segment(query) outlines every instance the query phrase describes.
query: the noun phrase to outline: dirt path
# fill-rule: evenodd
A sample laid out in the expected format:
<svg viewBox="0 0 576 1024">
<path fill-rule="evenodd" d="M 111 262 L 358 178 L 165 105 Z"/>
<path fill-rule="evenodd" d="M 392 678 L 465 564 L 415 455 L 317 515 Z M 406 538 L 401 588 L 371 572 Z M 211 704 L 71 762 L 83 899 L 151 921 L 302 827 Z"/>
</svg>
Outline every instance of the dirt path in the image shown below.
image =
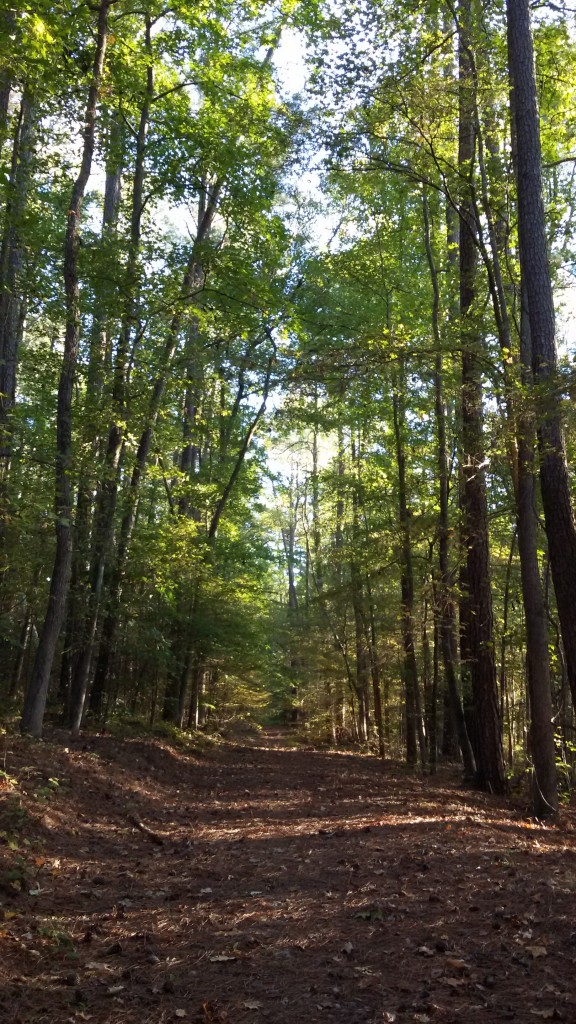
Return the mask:
<svg viewBox="0 0 576 1024">
<path fill-rule="evenodd" d="M 178 1021 L 282 1024 L 499 1021 L 576 1020 L 576 834 L 572 812 L 561 829 L 535 828 L 494 799 L 458 790 L 453 777 L 418 780 L 370 758 L 282 748 L 283 737 L 270 735 L 266 747 L 225 745 L 193 758 L 158 742 L 92 738 L 84 750 L 11 741 L 8 747 L 0 826 L 0 1020 L 16 1024 L 79 1021 L 150 1024 Z"/>
</svg>

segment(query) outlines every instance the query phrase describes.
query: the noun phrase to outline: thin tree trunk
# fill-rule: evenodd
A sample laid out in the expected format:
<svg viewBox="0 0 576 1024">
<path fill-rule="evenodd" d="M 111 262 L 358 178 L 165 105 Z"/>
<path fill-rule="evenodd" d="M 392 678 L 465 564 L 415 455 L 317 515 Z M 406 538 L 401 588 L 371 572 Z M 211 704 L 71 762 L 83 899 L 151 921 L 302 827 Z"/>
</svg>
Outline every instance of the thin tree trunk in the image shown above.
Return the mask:
<svg viewBox="0 0 576 1024">
<path fill-rule="evenodd" d="M 558 799 L 549 649 L 546 607 L 538 560 L 538 520 L 536 504 L 536 479 L 534 470 L 535 430 L 533 419 L 525 412 L 519 423 L 518 539 L 526 626 L 526 663 L 530 709 L 529 751 L 533 761 L 532 794 L 534 815 L 539 818 L 556 818 L 558 814 Z M 531 365 L 531 347 L 530 324 L 523 295 L 521 319 L 521 360 L 525 382 L 528 383 Z"/>
<path fill-rule="evenodd" d="M 456 731 L 463 763 L 465 777 L 469 782 L 475 777 L 476 767 L 458 688 L 456 663 L 457 659 L 457 628 L 454 601 L 452 596 L 451 577 L 449 562 L 449 458 L 446 425 L 446 412 L 443 389 L 443 359 L 439 317 L 440 311 L 440 293 L 437 270 L 433 252 L 427 195 L 424 191 L 423 201 L 424 231 L 425 245 L 433 292 L 432 327 L 436 349 L 434 372 L 435 415 L 436 421 L 439 504 L 438 524 L 439 564 L 439 635 L 449 700 L 450 717 Z"/>
<path fill-rule="evenodd" d="M 202 703 L 204 691 L 205 661 L 204 657 L 198 657 L 194 669 L 192 679 L 192 691 L 188 719 L 188 729 L 198 729 L 201 723 L 202 707 Z"/>
<path fill-rule="evenodd" d="M 155 379 L 149 403 L 145 426 L 141 435 L 131 475 L 124 514 L 121 521 L 115 563 L 112 571 L 107 611 L 103 623 L 101 640 L 91 699 L 91 707 L 96 708 L 100 705 L 107 683 L 112 652 L 117 629 L 124 572 L 137 515 L 141 481 L 145 473 L 156 425 L 160 412 L 174 357 L 180 338 L 184 309 L 201 290 L 203 283 L 203 273 L 198 258 L 198 246 L 205 240 L 215 215 L 220 189 L 218 183 L 213 190 L 202 221 L 199 225 L 197 235 L 182 282 L 178 306 L 172 318 L 161 359 L 161 367 Z"/>
<path fill-rule="evenodd" d="M 116 416 L 109 430 L 104 472 L 96 504 L 93 528 L 92 554 L 86 613 L 83 629 L 83 641 L 73 674 L 70 725 L 73 733 L 77 734 L 81 725 L 98 623 L 105 569 L 112 538 L 120 462 L 128 415 L 128 386 L 129 364 L 133 333 L 137 322 L 139 284 L 138 279 L 138 264 L 144 204 L 145 160 L 147 132 L 154 89 L 154 79 L 150 16 L 145 17 L 146 81 L 137 134 L 131 209 L 129 249 L 124 285 L 125 302 L 117 351 L 112 392 L 112 403 Z M 100 707 L 93 707 L 94 713 L 100 713 Z"/>
<path fill-rule="evenodd" d="M 370 582 L 366 578 L 366 592 L 368 601 L 369 617 L 369 631 L 368 640 L 372 679 L 374 718 L 378 742 L 379 756 L 383 761 L 386 756 L 381 689 L 379 658 L 378 653 L 378 643 L 376 631 L 376 618 L 373 597 Z"/>
<path fill-rule="evenodd" d="M 32 611 L 28 605 L 21 630 L 17 657 L 9 693 L 9 699 L 15 698 L 18 693 L 22 681 L 23 673 L 31 631 L 32 623 Z"/>
<path fill-rule="evenodd" d="M 361 571 L 358 562 L 358 552 L 361 542 L 359 526 L 359 509 L 361 490 L 361 465 L 362 459 L 360 445 L 352 435 L 351 457 L 357 480 L 352 495 L 352 510 L 353 550 L 350 565 L 350 582 L 355 631 L 355 652 L 356 656 L 355 673 L 355 687 L 358 704 L 358 733 L 360 742 L 367 743 L 369 736 L 369 688 L 370 664 L 365 625 L 363 584 Z"/>
<path fill-rule="evenodd" d="M 438 702 L 440 689 L 439 685 L 440 673 L 439 669 L 440 661 L 440 627 L 435 615 L 434 620 L 433 643 L 433 666 L 432 689 L 431 700 L 433 709 L 429 739 L 429 768 L 431 774 L 435 774 L 437 767 L 438 743 Z"/>
<path fill-rule="evenodd" d="M 419 706 L 418 675 L 415 649 L 414 626 L 414 582 L 410 517 L 407 500 L 406 465 L 404 435 L 403 366 L 399 373 L 400 380 L 393 391 L 393 415 L 398 475 L 399 522 L 401 539 L 401 623 L 404 654 L 403 674 L 405 689 L 406 727 L 406 758 L 409 765 L 417 764 L 419 748 L 422 765 L 426 760 L 425 739 Z"/>
<path fill-rule="evenodd" d="M 110 0 L 102 0 L 98 9 L 96 50 L 84 121 L 82 160 L 69 203 L 64 255 L 64 277 L 66 301 L 66 324 L 63 362 L 58 391 L 57 412 L 55 513 L 56 517 L 56 550 L 47 609 L 32 674 L 25 697 L 21 729 L 37 737 L 41 735 L 52 666 L 63 620 L 69 583 L 72 557 L 72 514 L 73 504 L 72 481 L 72 401 L 80 333 L 80 303 L 78 269 L 79 226 L 83 198 L 90 174 L 95 144 L 95 127 L 98 99 L 106 51 Z"/>
<path fill-rule="evenodd" d="M 0 257 L 0 502 L 0 529 L 2 528 L 7 509 L 7 497 L 8 477 L 13 445 L 13 433 L 12 418 L 15 402 L 18 355 L 24 327 L 25 309 L 22 275 L 24 261 L 23 220 L 27 203 L 27 193 L 30 180 L 34 137 L 34 98 L 30 86 L 26 83 L 24 87 L 17 120 L 14 140 L 11 179 L 9 189 L 10 199 L 7 208 Z"/>
<path fill-rule="evenodd" d="M 13 69 L 8 61 L 0 66 L 0 156 L 7 132 L 9 104 L 13 81 Z M 6 40 L 13 33 L 17 23 L 17 16 L 19 12 L 16 8 L 9 7 L 6 4 L 0 14 L 0 32 Z"/>
<path fill-rule="evenodd" d="M 102 447 L 102 436 L 100 432 L 106 353 L 109 343 L 109 314 L 103 301 L 96 299 L 90 342 L 86 388 L 84 444 L 89 452 L 80 474 L 76 503 L 73 559 L 71 581 L 67 610 L 66 640 L 62 657 L 60 693 L 65 707 L 64 719 L 70 726 L 72 722 L 72 682 L 77 676 L 76 669 L 86 645 L 87 613 L 86 586 L 86 564 L 90 562 L 90 540 L 93 510 L 94 467 L 99 464 Z M 114 120 L 110 135 L 110 150 L 105 185 L 101 239 L 101 244 L 105 247 L 115 232 L 121 196 L 122 164 L 115 149 L 120 141 L 118 127 Z"/>
<path fill-rule="evenodd" d="M 504 723 L 504 698 L 507 688 L 506 658 L 508 643 L 508 624 L 509 618 L 511 573 L 516 544 L 517 532 L 517 526 L 513 531 L 506 568 L 503 599 L 502 622 L 502 629 L 500 649 L 500 719 Z"/>
<path fill-rule="evenodd" d="M 505 790 L 506 785 L 498 707 L 491 590 L 486 487 L 484 467 L 482 391 L 480 361 L 481 341 L 474 319 L 476 264 L 475 242 L 471 226 L 476 221 L 471 188 L 475 150 L 473 70 L 470 59 L 470 0 L 464 0 L 459 6 L 461 20 L 459 26 L 459 146 L 458 161 L 461 178 L 459 259 L 460 265 L 460 304 L 462 359 L 462 388 L 461 392 L 463 448 L 462 470 L 463 478 L 462 506 L 465 561 L 461 648 L 463 669 L 469 674 L 474 708 L 476 743 L 475 747 L 476 781 L 481 788 L 500 793 Z"/>
</svg>

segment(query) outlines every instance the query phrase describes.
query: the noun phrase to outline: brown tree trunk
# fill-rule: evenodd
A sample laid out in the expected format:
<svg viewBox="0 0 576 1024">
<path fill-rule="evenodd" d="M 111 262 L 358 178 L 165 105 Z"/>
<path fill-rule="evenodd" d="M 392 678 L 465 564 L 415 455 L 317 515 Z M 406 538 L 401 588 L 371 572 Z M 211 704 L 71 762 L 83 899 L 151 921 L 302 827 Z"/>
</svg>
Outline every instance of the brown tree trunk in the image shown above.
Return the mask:
<svg viewBox="0 0 576 1024">
<path fill-rule="evenodd" d="M 506 785 L 498 707 L 491 590 L 484 446 L 481 371 L 480 360 L 482 345 L 474 319 L 473 305 L 475 296 L 476 254 L 473 229 L 475 216 L 471 185 L 475 151 L 474 106 L 474 85 L 470 53 L 470 0 L 464 0 L 459 6 L 459 145 L 458 162 L 461 179 L 459 259 L 460 279 L 460 327 L 462 351 L 462 492 L 463 538 L 465 558 L 461 647 L 463 669 L 469 675 L 474 710 L 476 781 L 481 788 L 501 794 Z"/>
<path fill-rule="evenodd" d="M 517 508 L 517 523 L 526 626 L 526 646 L 528 686 L 533 717 L 534 749 L 534 811 L 537 816 L 554 816 L 557 809 L 556 779 L 550 684 L 550 669 L 544 601 L 538 566 L 538 529 L 533 471 L 535 431 L 526 402 L 517 407 L 510 377 L 510 355 L 513 349 L 507 296 L 512 286 L 506 287 L 502 271 L 500 249 L 507 234 L 507 225 L 500 219 L 495 222 L 489 199 L 489 188 L 477 101 L 478 78 L 474 68 L 474 107 L 482 197 L 482 211 L 488 227 L 490 254 L 485 249 L 478 220 L 478 244 L 485 263 L 502 357 L 506 413 L 512 439 L 509 443 L 511 472 Z M 531 341 L 525 296 L 522 301 L 520 356 L 524 389 L 530 390 Z M 501 706 L 508 702 L 505 659 L 509 580 L 514 544 L 511 545 L 506 581 L 501 661 Z M 514 110 L 514 89 L 511 89 L 511 127 L 513 164 L 517 167 L 517 145 Z"/>
<path fill-rule="evenodd" d="M 476 766 L 458 688 L 457 669 L 457 627 L 449 559 L 449 458 L 446 425 L 446 412 L 443 387 L 443 369 L 442 340 L 440 330 L 440 292 L 436 264 L 432 247 L 431 229 L 427 197 L 424 191 L 423 213 L 424 217 L 424 239 L 433 292 L 432 326 L 436 350 L 434 370 L 434 385 L 439 497 L 438 532 L 439 585 L 436 589 L 438 604 L 437 617 L 440 643 L 449 702 L 449 715 L 457 735 L 466 779 L 470 781 L 475 777 Z"/>
<path fill-rule="evenodd" d="M 533 760 L 532 793 L 534 815 L 539 818 L 556 818 L 558 813 L 558 800 L 548 632 L 545 601 L 538 560 L 538 520 L 536 508 L 536 482 L 534 462 L 535 446 L 535 429 L 533 419 L 525 413 L 519 423 L 518 542 L 519 546 L 527 641 L 526 646 L 526 663 L 530 710 L 529 752 Z M 521 317 L 521 359 L 525 383 L 529 382 L 531 363 L 531 343 L 529 318 L 523 301 Z"/>
<path fill-rule="evenodd" d="M 146 81 L 137 134 L 131 209 L 129 249 L 124 285 L 125 302 L 117 350 L 112 396 L 112 404 L 116 417 L 109 430 L 104 472 L 97 499 L 93 527 L 93 537 L 87 607 L 83 627 L 83 641 L 73 674 L 70 717 L 72 733 L 77 734 L 81 725 L 98 623 L 105 568 L 109 556 L 113 530 L 120 462 L 128 415 L 128 383 L 132 338 L 137 321 L 139 288 L 138 269 L 144 200 L 145 163 L 146 143 L 151 105 L 153 100 L 154 80 L 150 16 L 145 18 Z M 101 708 L 92 708 L 99 713 Z"/>
<path fill-rule="evenodd" d="M 72 556 L 72 517 L 73 505 L 72 482 L 72 400 L 80 333 L 80 303 L 78 273 L 79 228 L 82 203 L 91 170 L 95 143 L 95 125 L 99 93 L 106 51 L 110 0 L 102 0 L 98 9 L 96 50 L 84 121 L 82 158 L 79 172 L 74 184 L 68 210 L 64 255 L 64 277 L 66 301 L 66 323 L 63 361 L 58 390 L 55 482 L 56 550 L 47 610 L 31 677 L 26 693 L 21 724 L 22 731 L 37 736 L 41 735 L 52 666 L 63 620 L 69 584 Z"/>
<path fill-rule="evenodd" d="M 538 405 L 537 433 L 540 458 L 540 478 L 550 562 L 573 702 L 576 706 L 576 604 L 574 598 L 574 581 L 576 577 L 576 526 L 571 500 L 564 442 L 558 399 L 561 386 L 558 376 L 554 305 L 547 245 L 545 216 L 542 191 L 542 166 L 538 107 L 529 4 L 528 0 L 507 0 L 509 64 L 515 117 L 516 159 L 520 260 L 530 322 L 532 370 Z"/>
<path fill-rule="evenodd" d="M 109 345 L 109 313 L 104 303 L 96 299 L 89 349 L 89 359 L 86 384 L 84 444 L 88 449 L 88 455 L 81 469 L 76 502 L 73 559 L 67 611 L 66 636 L 61 664 L 60 698 L 64 708 L 64 719 L 70 726 L 73 720 L 72 707 L 72 680 L 77 677 L 76 668 L 86 646 L 87 610 L 87 595 L 86 566 L 91 560 L 90 551 L 95 483 L 94 467 L 99 464 L 102 450 L 101 419 L 106 356 Z M 110 149 L 106 175 L 101 238 L 101 245 L 105 248 L 115 233 L 121 195 L 122 163 L 115 151 L 120 142 L 118 127 L 113 121 L 109 142 Z"/>
<path fill-rule="evenodd" d="M 369 632 L 367 638 L 369 648 L 372 679 L 374 718 L 378 743 L 379 756 L 383 761 L 386 756 L 380 673 L 380 667 L 378 651 L 378 642 L 376 628 L 376 618 L 373 597 L 369 579 L 366 579 L 366 591 L 369 614 Z"/>
<path fill-rule="evenodd" d="M 403 667 L 403 675 L 405 691 L 406 743 L 406 758 L 409 765 L 413 766 L 417 764 L 419 748 L 421 762 L 425 765 L 426 757 L 425 738 L 421 719 L 418 685 L 418 674 L 415 649 L 414 628 L 414 582 L 410 520 L 407 499 L 406 472 L 406 461 L 404 439 L 404 416 L 403 399 L 397 383 L 393 395 L 393 414 L 398 474 L 399 523 L 401 536 L 401 625 L 404 654 Z M 401 367 L 400 376 L 404 372 Z M 403 388 L 403 380 L 399 386 Z"/>
<path fill-rule="evenodd" d="M 13 70 L 8 61 L 0 65 L 0 154 L 5 140 L 8 122 L 9 104 L 13 81 Z M 18 11 L 14 8 L 4 5 L 4 9 L 0 13 L 0 32 L 7 40 L 16 28 Z"/>
<path fill-rule="evenodd" d="M 184 310 L 202 289 L 203 273 L 198 258 L 198 247 L 206 238 L 215 214 L 221 186 L 215 185 L 202 221 L 199 225 L 197 235 L 182 282 L 178 306 L 172 318 L 161 360 L 161 367 L 156 377 L 150 397 L 145 427 L 141 435 L 131 475 L 124 514 L 121 521 L 115 563 L 112 571 L 107 610 L 103 623 L 100 647 L 96 668 L 90 706 L 94 710 L 101 706 L 102 697 L 107 685 L 114 642 L 118 625 L 123 578 L 137 515 L 141 481 L 144 476 L 155 430 L 170 372 L 180 337 Z"/>
<path fill-rule="evenodd" d="M 8 476 L 13 444 L 12 414 L 15 402 L 18 355 L 24 327 L 25 305 L 22 277 L 24 258 L 24 245 L 22 237 L 23 219 L 26 208 L 33 152 L 34 130 L 34 99 L 30 86 L 25 84 L 16 122 L 9 193 L 10 197 L 7 207 L 0 256 L 0 508 L 0 531 L 7 511 L 7 496 Z"/>
</svg>

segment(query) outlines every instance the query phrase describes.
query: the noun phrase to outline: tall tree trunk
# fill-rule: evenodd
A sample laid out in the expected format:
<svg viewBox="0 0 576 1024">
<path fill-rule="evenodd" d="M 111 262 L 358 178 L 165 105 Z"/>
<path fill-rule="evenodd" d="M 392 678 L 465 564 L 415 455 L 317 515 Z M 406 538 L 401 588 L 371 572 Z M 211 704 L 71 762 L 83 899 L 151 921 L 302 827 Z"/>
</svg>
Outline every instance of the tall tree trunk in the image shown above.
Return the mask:
<svg viewBox="0 0 576 1024">
<path fill-rule="evenodd" d="M 123 578 L 137 515 L 141 481 L 144 476 L 157 422 L 161 409 L 165 391 L 180 338 L 184 311 L 203 288 L 204 275 L 199 261 L 198 248 L 205 240 L 212 224 L 220 192 L 220 185 L 216 184 L 213 189 L 197 234 L 182 281 L 178 305 L 171 321 L 160 362 L 160 369 L 155 379 L 150 397 L 144 430 L 141 435 L 131 475 L 124 513 L 121 522 L 114 566 L 112 570 L 107 609 L 102 628 L 101 640 L 90 704 L 93 711 L 101 706 L 102 697 L 107 684 L 113 647 L 118 624 Z"/>
<path fill-rule="evenodd" d="M 357 718 L 358 736 L 361 743 L 366 743 L 368 739 L 369 691 L 369 654 L 367 650 L 362 608 L 363 598 L 360 573 L 356 563 L 353 559 L 350 569 L 351 575 L 350 584 L 354 616 L 356 661 L 355 668 L 355 688 L 358 704 L 358 714 Z"/>
<path fill-rule="evenodd" d="M 9 105 L 13 82 L 13 70 L 8 62 L 0 64 L 0 156 L 7 131 Z M 0 11 L 0 32 L 7 40 L 13 32 L 17 23 L 17 10 L 5 4 L 4 9 Z"/>
<path fill-rule="evenodd" d="M 537 816 L 554 816 L 557 810 L 556 778 L 550 685 L 550 669 L 544 601 L 538 566 L 538 529 L 533 471 L 534 426 L 525 402 L 517 408 L 510 373 L 510 358 L 513 348 L 508 303 L 511 284 L 506 287 L 502 271 L 500 249 L 508 228 L 502 219 L 495 221 L 489 198 L 489 189 L 478 103 L 478 82 L 472 52 L 468 50 L 474 78 L 474 121 L 478 147 L 478 161 L 480 173 L 483 216 L 488 228 L 490 253 L 485 249 L 478 217 L 478 243 L 486 268 L 501 352 L 506 412 L 511 439 L 509 443 L 511 472 L 516 502 L 518 535 L 526 626 L 526 643 L 528 686 L 533 712 L 533 730 L 535 738 L 534 769 L 534 809 Z M 525 295 L 521 302 L 520 358 L 524 388 L 529 390 L 532 353 Z M 505 622 L 502 640 L 501 675 L 502 704 L 504 703 L 506 630 L 510 570 L 514 544 L 512 544 L 508 566 L 505 596 Z M 511 89 L 511 127 L 513 164 L 517 167 L 517 143 L 514 112 L 515 96 Z"/>
<path fill-rule="evenodd" d="M 462 350 L 462 463 L 463 485 L 462 502 L 465 561 L 461 648 L 463 669 L 469 675 L 474 708 L 476 781 L 481 788 L 501 794 L 506 785 L 498 707 L 491 590 L 484 446 L 481 371 L 480 359 L 482 346 L 474 316 L 476 253 L 474 237 L 475 212 L 472 197 L 472 180 L 475 154 L 474 91 L 473 70 L 470 57 L 470 1 L 464 0 L 459 5 L 459 143 L 458 163 L 461 178 L 460 201 L 460 234 L 459 247 L 461 340 Z"/>
<path fill-rule="evenodd" d="M 520 260 L 523 284 L 525 288 L 530 325 L 532 370 L 538 404 L 537 432 L 540 460 L 540 478 L 550 562 L 573 702 L 576 707 L 576 604 L 574 600 L 574 581 L 576 577 L 576 526 L 571 500 L 563 434 L 557 394 L 561 386 L 558 376 L 554 305 L 547 245 L 545 215 L 542 191 L 542 166 L 538 107 L 529 4 L 528 0 L 507 0 L 508 49 L 515 122 Z"/>
<path fill-rule="evenodd" d="M 107 352 L 110 345 L 110 314 L 101 297 L 96 297 L 89 347 L 89 357 L 87 373 L 83 441 L 88 453 L 80 472 L 76 502 L 73 559 L 67 611 L 66 638 L 62 655 L 60 693 L 65 711 L 64 718 L 70 726 L 73 720 L 72 682 L 76 679 L 78 662 L 86 648 L 87 616 L 90 595 L 87 578 L 86 565 L 91 563 L 90 544 L 94 507 L 95 467 L 100 465 L 103 442 L 101 431 L 101 422 Z M 117 122 L 113 119 L 110 133 L 102 221 L 101 243 L 105 250 L 115 234 L 121 196 L 122 160 L 117 150 L 121 148 L 121 138 Z M 99 551 L 98 556 L 104 557 L 105 552 Z"/>
<path fill-rule="evenodd" d="M 538 520 L 536 508 L 536 479 L 534 469 L 535 431 L 533 419 L 525 412 L 519 423 L 519 456 L 518 513 L 517 523 L 526 629 L 527 674 L 530 710 L 529 751 L 533 762 L 532 795 L 534 815 L 539 818 L 557 818 L 558 802 L 548 631 L 545 601 L 538 560 Z M 531 370 L 531 340 L 529 319 L 523 295 L 521 318 L 521 357 L 524 379 L 528 383 Z"/>
<path fill-rule="evenodd" d="M 436 708 L 432 701 L 432 661 L 427 624 L 428 614 L 428 599 L 425 597 L 422 624 L 421 638 L 422 660 L 422 682 L 424 719 L 427 757 L 429 762 L 431 758 L 431 735 L 435 734 L 436 728 L 435 720 L 436 716 Z M 436 755 L 434 751 L 434 759 Z"/>
<path fill-rule="evenodd" d="M 12 416 L 15 402 L 18 355 L 24 327 L 25 303 L 22 275 L 24 261 L 23 222 L 30 179 L 34 137 L 34 99 L 30 86 L 26 83 L 24 87 L 18 114 L 14 139 L 11 178 L 9 189 L 10 198 L 7 206 L 2 243 L 0 251 L 0 531 L 2 531 L 7 510 L 7 497 L 8 477 L 13 444 Z"/>
<path fill-rule="evenodd" d="M 415 650 L 414 625 L 414 582 L 410 518 L 407 500 L 406 469 L 406 460 L 404 438 L 404 412 L 403 395 L 398 391 L 403 388 L 403 379 L 394 387 L 393 400 L 393 414 L 398 474 L 399 523 L 401 538 L 401 622 L 404 653 L 403 672 L 405 691 L 406 725 L 406 758 L 409 765 L 417 764 L 419 747 L 422 765 L 426 760 L 425 740 L 419 704 L 418 674 Z M 399 375 L 403 377 L 403 367 Z"/>
<path fill-rule="evenodd" d="M 466 780 L 471 781 L 475 776 L 476 767 L 458 688 L 457 671 L 457 627 L 454 600 L 452 594 L 452 580 L 449 562 L 449 457 L 446 426 L 446 411 L 444 398 L 442 340 L 440 330 L 440 293 L 437 270 L 432 245 L 431 229 L 427 195 L 423 192 L 424 238 L 433 294 L 432 317 L 432 326 L 436 350 L 433 380 L 434 384 L 439 499 L 438 532 L 439 585 L 436 589 L 438 604 L 439 636 L 449 701 L 450 716 L 457 734 Z"/>
<path fill-rule="evenodd" d="M 139 293 L 138 264 L 144 204 L 145 158 L 150 109 L 153 99 L 154 79 L 151 31 L 151 19 L 147 14 L 145 23 L 146 78 L 137 134 L 131 209 L 129 248 L 124 284 L 125 304 L 123 312 L 117 351 L 112 392 L 112 403 L 116 418 L 109 431 L 104 473 L 96 503 L 93 527 L 92 554 L 88 587 L 88 598 L 83 629 L 83 641 L 73 674 L 70 716 L 70 726 L 75 734 L 79 730 L 83 714 L 98 623 L 105 569 L 112 538 L 120 461 L 124 440 L 128 415 L 128 381 L 131 344 L 137 321 Z"/>
<path fill-rule="evenodd" d="M 366 579 L 366 593 L 368 602 L 369 618 L 369 634 L 367 631 L 367 641 L 369 649 L 372 680 L 374 719 L 378 742 L 379 756 L 383 761 L 386 756 L 380 673 L 380 667 L 378 651 L 378 642 L 376 628 L 376 617 L 372 591 L 369 579 Z"/>
<path fill-rule="evenodd" d="M 80 303 L 78 273 L 79 228 L 82 203 L 90 174 L 95 143 L 95 127 L 98 99 L 106 51 L 110 0 L 102 0 L 98 8 L 96 49 L 84 120 L 82 156 L 80 170 L 73 186 L 68 212 L 64 254 L 64 277 L 66 301 L 66 323 L 63 361 L 58 390 L 55 482 L 56 550 L 47 609 L 31 678 L 26 693 L 21 724 L 21 730 L 37 737 L 41 735 L 52 666 L 63 620 L 69 583 L 72 557 L 72 521 L 73 503 L 72 480 L 72 404 L 80 331 Z"/>
<path fill-rule="evenodd" d="M 353 430 L 351 442 L 351 459 L 356 477 L 352 498 L 352 539 L 353 547 L 350 565 L 350 582 L 352 603 L 354 616 L 356 661 L 355 668 L 355 688 L 358 705 L 358 737 L 361 743 L 367 743 L 369 736 L 369 696 L 370 664 L 364 605 L 364 592 L 362 575 L 359 563 L 359 551 L 362 541 L 359 525 L 359 510 L 362 488 L 362 456 L 360 436 L 356 438 Z"/>
</svg>

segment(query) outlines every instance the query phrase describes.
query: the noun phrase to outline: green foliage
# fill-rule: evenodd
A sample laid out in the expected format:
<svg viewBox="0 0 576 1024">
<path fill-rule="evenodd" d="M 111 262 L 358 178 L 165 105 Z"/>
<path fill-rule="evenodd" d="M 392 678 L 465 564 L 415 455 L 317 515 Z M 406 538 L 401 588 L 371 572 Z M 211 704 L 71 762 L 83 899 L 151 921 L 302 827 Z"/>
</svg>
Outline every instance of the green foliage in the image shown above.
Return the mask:
<svg viewBox="0 0 576 1024">
<path fill-rule="evenodd" d="M 454 225 L 465 189 L 475 202 L 478 284 L 467 322 L 481 341 L 481 375 L 496 635 L 510 756 L 525 746 L 524 627 L 517 554 L 508 559 L 514 523 L 510 395 L 518 411 L 529 411 L 533 396 L 518 372 L 519 269 L 503 6 L 471 5 L 472 98 L 477 153 L 472 167 L 458 166 L 457 28 L 445 4 L 345 3 L 245 0 L 135 8 L 121 1 L 110 8 L 108 47 L 98 104 L 94 161 L 79 225 L 80 341 L 73 393 L 73 445 L 68 470 L 74 493 L 73 562 L 66 627 L 57 647 L 51 694 L 53 708 L 70 716 L 83 657 L 99 699 L 88 700 L 93 720 L 119 732 L 149 728 L 184 745 L 197 743 L 196 721 L 206 729 L 269 720 L 303 724 L 316 739 L 345 742 L 358 738 L 360 676 L 381 688 L 387 750 L 400 753 L 405 740 L 403 584 L 406 544 L 412 558 L 413 616 L 422 703 L 431 702 L 431 654 L 439 618 L 438 377 L 441 385 L 450 460 L 448 556 L 452 599 L 459 602 L 462 446 L 458 261 Z M 22 264 L 17 283 L 26 313 L 19 348 L 16 408 L 10 413 L 11 451 L 1 477 L 0 658 L 9 705 L 29 679 L 46 611 L 55 550 L 54 467 L 65 314 L 63 248 L 72 185 L 76 178 L 94 51 L 94 8 L 44 1 L 1 17 L 0 84 L 10 82 L 12 100 L 0 138 L 0 226 L 5 254 L 16 238 Z M 535 28 L 550 247 L 558 274 L 573 266 L 574 41 L 565 19 L 550 11 Z M 275 57 L 285 27 L 308 41 L 309 79 L 305 96 L 285 98 L 278 87 Z M 33 143 L 23 207 L 15 214 L 23 89 L 31 95 Z M 505 346 L 494 316 L 495 254 L 501 263 L 512 328 Z M 552 634 L 555 699 L 567 716 L 560 645 Z M 448 733 L 440 664 L 437 717 Z M 57 781 L 49 779 L 41 798 L 54 797 Z M 10 292 L 1 263 L 0 295 Z M 434 296 L 430 253 L 439 283 Z"/>
</svg>

